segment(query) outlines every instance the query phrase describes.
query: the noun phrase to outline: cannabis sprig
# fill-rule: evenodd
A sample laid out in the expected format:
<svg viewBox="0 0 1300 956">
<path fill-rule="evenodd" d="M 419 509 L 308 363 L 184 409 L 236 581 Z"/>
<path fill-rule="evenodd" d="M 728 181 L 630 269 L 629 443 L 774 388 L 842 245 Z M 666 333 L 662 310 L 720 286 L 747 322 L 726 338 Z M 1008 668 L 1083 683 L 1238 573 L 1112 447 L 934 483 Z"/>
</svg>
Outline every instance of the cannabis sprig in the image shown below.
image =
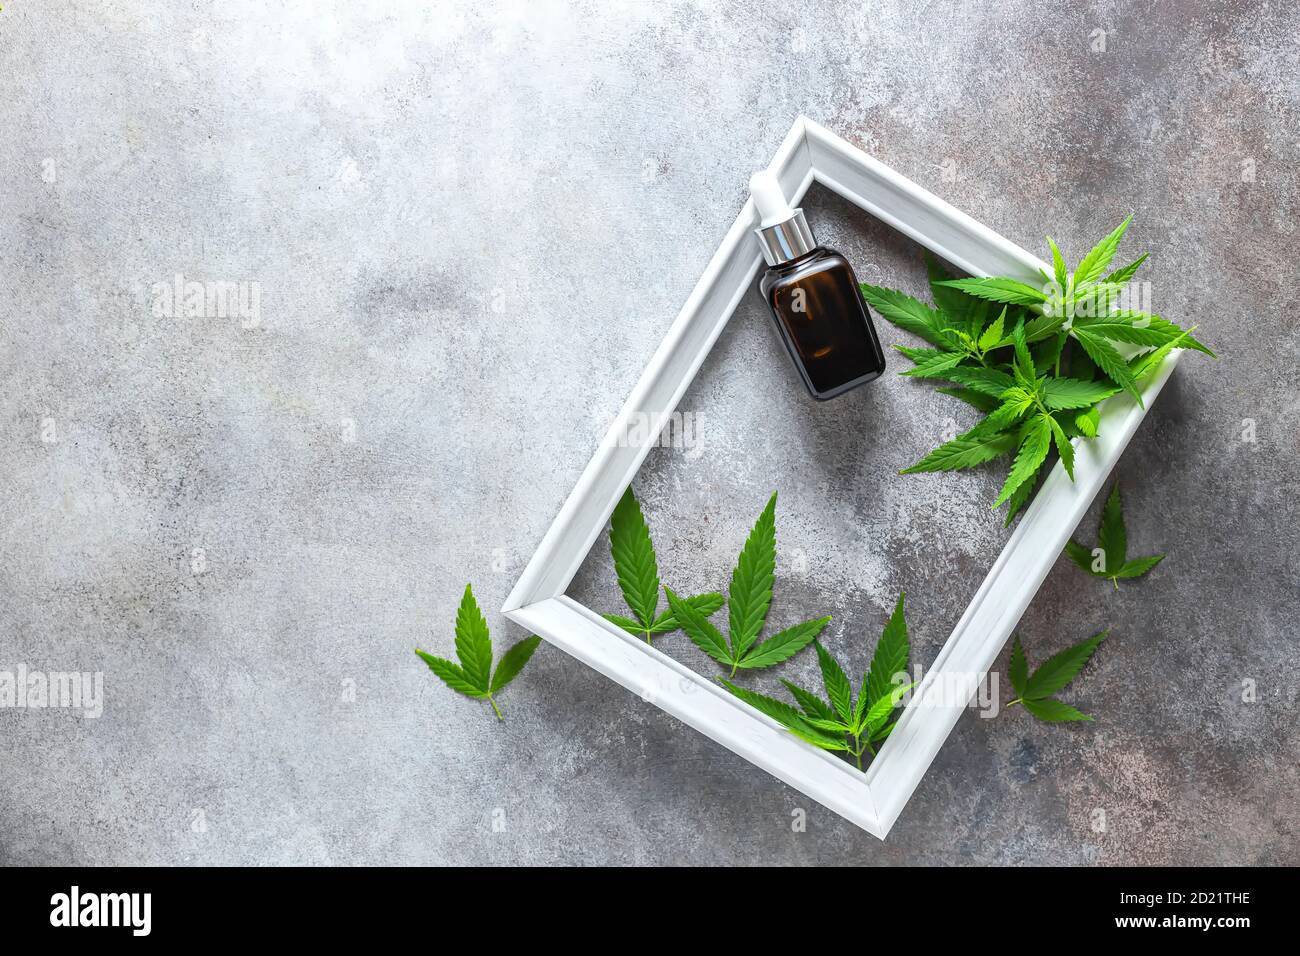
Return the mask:
<svg viewBox="0 0 1300 956">
<path fill-rule="evenodd" d="M 904 595 L 900 594 L 894 611 L 886 625 L 862 680 L 855 701 L 851 684 L 841 664 L 819 642 L 815 642 L 826 698 L 786 680 L 781 681 L 798 704 L 799 710 L 780 700 L 737 686 L 726 680 L 720 681 L 732 694 L 780 723 L 795 736 L 822 749 L 845 752 L 854 758 L 860 770 L 864 753 L 875 755 L 874 745 L 886 739 L 896 726 L 895 711 L 915 682 L 899 686 L 896 677 L 907 672 L 910 642 L 904 615 Z"/>
<path fill-rule="evenodd" d="M 638 501 L 629 486 L 611 515 L 610 543 L 615 570 L 624 599 L 635 618 L 614 614 L 603 615 L 607 620 L 634 635 L 642 637 L 650 644 L 653 635 L 671 633 L 680 627 L 671 607 L 659 615 L 660 584 L 657 559 L 646 520 Z M 682 599 L 706 618 L 717 611 L 725 600 L 720 593 L 712 592 Z"/>
<path fill-rule="evenodd" d="M 993 507 L 1008 504 L 1007 523 L 1019 512 L 1056 456 L 1073 479 L 1073 439 L 1096 437 L 1100 423 L 1099 403 L 1123 390 L 1141 404 L 1140 384 L 1174 348 L 1187 348 L 1214 354 L 1187 331 L 1158 315 L 1121 307 L 1121 294 L 1147 256 L 1106 274 L 1132 217 L 1128 218 L 1088 253 L 1071 274 L 1055 242 L 1049 238 L 1054 274 L 1042 273 L 1042 288 L 1008 277 L 951 279 L 931 256 L 926 256 L 934 307 L 896 290 L 862 283 L 863 297 L 886 319 L 926 341 L 931 348 L 895 347 L 915 364 L 904 375 L 954 383 L 940 391 L 967 402 L 986 415 L 978 425 L 932 451 L 902 473 L 945 471 L 974 467 L 1005 456 L 1014 457 Z M 1116 344 L 1138 354 L 1125 359 Z"/>
<path fill-rule="evenodd" d="M 1018 635 L 1015 637 L 1009 665 L 1009 678 L 1017 697 L 1008 703 L 1008 708 L 1019 703 L 1037 718 L 1046 722 L 1092 721 L 1093 717 L 1085 714 L 1051 696 L 1064 688 L 1076 677 L 1101 643 L 1108 636 L 1108 632 L 1102 632 L 1049 658 L 1030 675 L 1026 656 Z"/>
<path fill-rule="evenodd" d="M 727 600 L 729 612 L 729 632 L 725 637 L 701 610 L 665 586 L 664 590 L 675 620 L 691 640 L 715 661 L 730 668 L 730 676 L 734 677 L 738 669 L 765 668 L 785 661 L 814 641 L 831 619 L 827 616 L 790 627 L 760 642 L 759 637 L 764 627 L 772 599 L 775 575 L 775 507 L 778 494 L 774 492 L 749 534 L 731 577 Z"/>
<path fill-rule="evenodd" d="M 471 586 L 467 584 L 457 615 L 455 626 L 455 647 L 459 664 L 433 655 L 416 647 L 415 652 L 436 676 L 453 690 L 467 697 L 486 700 L 499 720 L 505 719 L 494 696 L 516 678 L 529 661 L 542 639 L 535 635 L 521 640 L 508 649 L 492 670 L 493 650 L 488 627 L 475 599 Z"/>
<path fill-rule="evenodd" d="M 1118 590 L 1118 580 L 1141 577 L 1158 565 L 1164 558 L 1163 554 L 1131 559 L 1127 558 L 1127 533 L 1123 515 L 1120 485 L 1117 481 L 1113 487 L 1102 512 L 1099 526 L 1097 547 L 1090 549 L 1072 539 L 1065 546 L 1066 553 L 1081 569 L 1096 577 L 1111 580 Z"/>
</svg>

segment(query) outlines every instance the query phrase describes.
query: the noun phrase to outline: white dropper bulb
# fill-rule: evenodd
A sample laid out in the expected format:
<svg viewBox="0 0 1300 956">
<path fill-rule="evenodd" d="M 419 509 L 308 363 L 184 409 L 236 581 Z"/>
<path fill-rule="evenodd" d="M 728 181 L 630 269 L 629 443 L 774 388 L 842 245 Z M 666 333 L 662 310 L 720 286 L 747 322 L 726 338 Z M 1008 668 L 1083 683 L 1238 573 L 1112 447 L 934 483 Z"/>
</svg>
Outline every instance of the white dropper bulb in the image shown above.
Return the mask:
<svg viewBox="0 0 1300 956">
<path fill-rule="evenodd" d="M 776 178 L 771 172 L 764 170 L 753 174 L 749 186 L 761 220 L 760 227 L 764 228 L 788 221 L 794 216 L 794 210 L 790 207 Z"/>
</svg>

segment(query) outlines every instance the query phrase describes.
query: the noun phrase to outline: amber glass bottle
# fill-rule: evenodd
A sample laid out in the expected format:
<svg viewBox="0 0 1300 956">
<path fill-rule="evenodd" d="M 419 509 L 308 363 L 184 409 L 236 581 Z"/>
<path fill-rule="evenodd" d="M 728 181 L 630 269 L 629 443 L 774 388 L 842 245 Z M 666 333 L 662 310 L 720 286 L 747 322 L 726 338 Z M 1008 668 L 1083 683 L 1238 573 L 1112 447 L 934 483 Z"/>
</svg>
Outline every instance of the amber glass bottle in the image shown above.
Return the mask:
<svg viewBox="0 0 1300 956">
<path fill-rule="evenodd" d="M 801 210 L 790 209 L 773 175 L 759 172 L 750 183 L 762 222 L 757 232 L 769 267 L 759 279 L 759 291 L 770 308 L 783 341 L 808 390 L 816 400 L 829 400 L 877 377 L 884 371 L 885 361 L 881 346 L 859 291 L 857 279 L 848 261 L 839 252 L 817 245 Z"/>
</svg>

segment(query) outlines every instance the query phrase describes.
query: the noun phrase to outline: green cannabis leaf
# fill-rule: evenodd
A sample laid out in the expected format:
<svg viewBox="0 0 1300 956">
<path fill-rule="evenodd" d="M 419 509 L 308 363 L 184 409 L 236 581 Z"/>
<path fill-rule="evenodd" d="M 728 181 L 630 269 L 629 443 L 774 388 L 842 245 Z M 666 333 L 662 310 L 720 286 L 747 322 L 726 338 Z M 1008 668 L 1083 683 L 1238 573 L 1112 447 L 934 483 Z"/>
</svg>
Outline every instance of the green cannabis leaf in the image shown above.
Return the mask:
<svg viewBox="0 0 1300 956">
<path fill-rule="evenodd" d="M 727 600 L 729 607 L 729 634 L 725 637 L 708 619 L 707 614 L 688 599 L 679 598 L 669 587 L 664 589 L 674 620 L 697 646 L 720 664 L 731 668 L 730 676 L 734 677 L 738 669 L 764 668 L 787 660 L 814 640 L 830 620 L 829 616 L 805 622 L 786 629 L 760 642 L 759 638 L 771 604 L 775 571 L 775 507 L 777 496 L 774 492 L 746 540 L 732 575 Z"/>
<path fill-rule="evenodd" d="M 1093 576 L 1111 580 L 1117 589 L 1119 578 L 1136 578 L 1145 575 L 1163 560 L 1164 554 L 1131 559 L 1127 558 L 1127 535 L 1122 510 L 1120 487 L 1117 481 L 1113 487 L 1103 510 L 1099 527 L 1097 547 L 1090 549 L 1072 539 L 1066 543 L 1065 551 L 1072 560 L 1084 570 Z"/>
<path fill-rule="evenodd" d="M 840 663 L 819 642 L 815 642 L 826 698 L 788 681 L 781 681 L 798 704 L 798 708 L 771 697 L 739 687 L 726 680 L 720 681 L 732 694 L 780 723 L 794 735 L 814 746 L 851 755 L 861 770 L 863 753 L 875 754 L 874 746 L 889 736 L 897 722 L 893 715 L 902 698 L 916 683 L 898 685 L 897 676 L 906 675 L 909 655 L 909 639 L 904 616 L 904 595 L 900 594 L 895 608 L 876 647 L 871 663 L 860 684 L 855 702 L 851 683 Z"/>
<path fill-rule="evenodd" d="M 1108 632 L 1103 632 L 1062 651 L 1047 660 L 1030 675 L 1026 656 L 1018 636 L 1014 640 L 1009 666 L 1009 678 L 1017 697 L 1008 703 L 1008 708 L 1020 703 L 1033 715 L 1046 722 L 1090 721 L 1094 718 L 1050 696 L 1061 690 L 1075 678 L 1103 640 L 1108 636 Z"/>
<path fill-rule="evenodd" d="M 899 291 L 863 283 L 860 288 L 866 301 L 887 320 L 926 341 L 927 347 L 894 346 L 915 364 L 904 376 L 953 383 L 940 391 L 966 402 L 984 415 L 978 424 L 902 471 L 906 474 L 969 468 L 1009 456 L 1010 470 L 993 507 L 1006 504 L 1008 525 L 1058 459 L 1073 479 L 1074 440 L 1096 438 L 1100 422 L 1099 404 L 1123 390 L 1141 404 L 1140 384 L 1174 348 L 1184 348 L 1214 354 L 1187 331 L 1158 315 L 1121 306 L 1122 294 L 1147 255 L 1107 274 L 1132 217 L 1128 218 L 1089 251 L 1071 274 L 1057 244 L 1049 236 L 1053 274 L 1042 273 L 1042 287 L 1007 277 L 950 278 L 928 253 L 926 261 L 934 307 Z"/>
<path fill-rule="evenodd" d="M 455 646 L 459 664 L 430 654 L 418 648 L 414 651 L 444 683 L 455 691 L 469 697 L 488 701 L 499 720 L 505 719 L 493 696 L 518 676 L 533 655 L 542 638 L 534 635 L 517 642 L 499 659 L 494 672 L 492 668 L 493 651 L 488 627 L 472 592 L 471 586 L 467 584 L 457 615 L 455 626 Z"/>
<path fill-rule="evenodd" d="M 610 542 L 615 571 L 626 603 L 633 614 L 632 618 L 614 614 L 603 615 L 613 624 L 651 643 L 651 636 L 673 632 L 680 626 L 671 608 L 657 615 L 660 592 L 660 584 L 656 555 L 647 524 L 638 501 L 629 486 L 611 515 Z M 683 599 L 707 618 L 721 607 L 724 598 L 718 593 L 708 593 Z"/>
</svg>

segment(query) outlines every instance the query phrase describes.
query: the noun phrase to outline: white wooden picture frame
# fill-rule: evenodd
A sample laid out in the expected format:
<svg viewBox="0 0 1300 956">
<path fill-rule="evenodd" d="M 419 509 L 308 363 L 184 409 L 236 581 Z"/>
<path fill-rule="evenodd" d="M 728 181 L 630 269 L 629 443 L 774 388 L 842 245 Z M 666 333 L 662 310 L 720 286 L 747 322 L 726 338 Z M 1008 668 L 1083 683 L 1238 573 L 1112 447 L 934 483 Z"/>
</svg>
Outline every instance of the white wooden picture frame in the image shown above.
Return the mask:
<svg viewBox="0 0 1300 956">
<path fill-rule="evenodd" d="M 1104 402 L 1098 438 L 1077 443 L 1074 481 L 1058 462 L 1018 521 L 1005 546 L 905 708 L 896 728 L 865 772 L 802 741 L 710 680 L 609 622 L 564 594 L 657 437 L 632 423 L 668 420 L 743 296 L 753 287 L 762 256 L 753 234 L 757 218 L 752 198 L 739 214 L 509 596 L 503 614 L 879 838 L 884 839 L 907 802 L 1175 366 L 1179 353 L 1175 350 L 1144 384 L 1144 409 L 1123 392 Z M 813 121 L 798 117 L 768 167 L 796 207 L 814 180 L 972 275 L 1009 275 L 1040 285 L 1043 262 Z M 916 705 L 939 680 L 960 689 L 943 705 Z"/>
</svg>

